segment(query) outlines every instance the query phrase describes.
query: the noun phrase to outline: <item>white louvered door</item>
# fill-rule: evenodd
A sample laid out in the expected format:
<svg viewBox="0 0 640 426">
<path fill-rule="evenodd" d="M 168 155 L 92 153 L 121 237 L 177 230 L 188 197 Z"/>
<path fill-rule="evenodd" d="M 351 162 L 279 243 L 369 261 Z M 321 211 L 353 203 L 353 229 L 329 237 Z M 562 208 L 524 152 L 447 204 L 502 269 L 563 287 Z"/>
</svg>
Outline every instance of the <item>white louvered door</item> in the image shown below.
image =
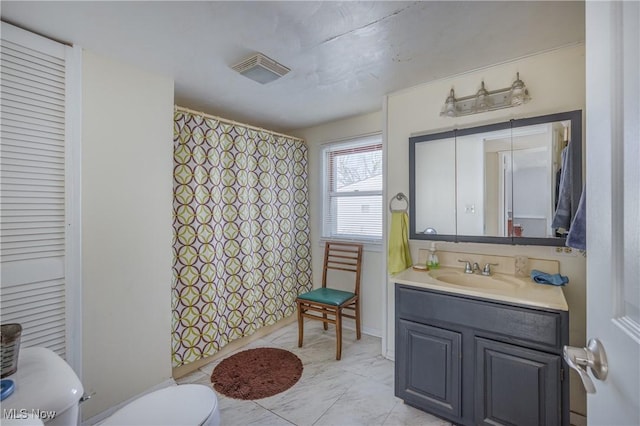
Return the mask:
<svg viewBox="0 0 640 426">
<path fill-rule="evenodd" d="M 0 244 L 1 282 L 1 323 L 17 322 L 23 326 L 21 346 L 42 346 L 50 348 L 63 357 L 67 357 L 67 284 L 65 251 L 67 234 L 65 177 L 66 69 L 65 58 L 69 47 L 2 23 L 1 46 L 1 75 L 0 212 L 1 236 Z"/>
</svg>

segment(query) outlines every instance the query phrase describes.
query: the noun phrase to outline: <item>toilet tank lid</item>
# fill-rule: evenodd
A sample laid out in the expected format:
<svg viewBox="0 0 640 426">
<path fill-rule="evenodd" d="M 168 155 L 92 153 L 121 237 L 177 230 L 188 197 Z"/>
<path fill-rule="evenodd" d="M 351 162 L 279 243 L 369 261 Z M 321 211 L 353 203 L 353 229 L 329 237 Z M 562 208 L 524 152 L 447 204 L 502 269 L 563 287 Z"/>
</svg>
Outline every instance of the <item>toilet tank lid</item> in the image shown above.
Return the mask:
<svg viewBox="0 0 640 426">
<path fill-rule="evenodd" d="M 214 391 L 207 386 L 194 384 L 185 384 L 165 388 L 146 394 L 126 405 L 104 421 L 99 426 L 123 425 L 124 424 L 132 426 L 139 425 L 170 426 L 177 426 L 181 425 L 198 426 L 204 423 L 213 411 L 217 409 L 217 399 Z"/>
<path fill-rule="evenodd" d="M 27 409 L 30 413 L 33 408 L 42 412 L 55 412 L 59 415 L 74 405 L 78 403 L 84 392 L 82 384 L 72 368 L 59 356 L 49 349 L 41 347 L 20 348 L 17 372 L 7 377 L 15 381 L 15 389 L 12 395 L 2 401 L 3 412 L 8 409 Z"/>
</svg>

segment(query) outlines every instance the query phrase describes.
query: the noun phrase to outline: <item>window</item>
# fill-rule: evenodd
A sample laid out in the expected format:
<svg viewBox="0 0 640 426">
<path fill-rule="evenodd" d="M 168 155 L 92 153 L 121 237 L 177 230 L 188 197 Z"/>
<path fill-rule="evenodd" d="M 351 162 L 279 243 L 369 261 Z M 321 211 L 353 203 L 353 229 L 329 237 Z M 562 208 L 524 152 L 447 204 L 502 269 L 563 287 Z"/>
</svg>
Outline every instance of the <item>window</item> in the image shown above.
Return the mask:
<svg viewBox="0 0 640 426">
<path fill-rule="evenodd" d="M 355 239 L 375 242 L 382 239 L 382 177 L 382 144 L 380 135 L 373 136 L 329 145 L 324 148 L 322 158 L 324 175 L 323 206 L 323 229 L 322 233 L 324 238 Z"/>
</svg>

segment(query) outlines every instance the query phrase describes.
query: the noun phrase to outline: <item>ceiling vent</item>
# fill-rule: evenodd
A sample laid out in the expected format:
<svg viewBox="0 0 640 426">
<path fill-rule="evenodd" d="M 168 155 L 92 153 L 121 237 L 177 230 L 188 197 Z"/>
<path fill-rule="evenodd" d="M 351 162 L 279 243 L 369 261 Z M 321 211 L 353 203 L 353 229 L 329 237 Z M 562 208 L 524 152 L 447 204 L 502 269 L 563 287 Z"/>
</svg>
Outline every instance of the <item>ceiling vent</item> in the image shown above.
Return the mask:
<svg viewBox="0 0 640 426">
<path fill-rule="evenodd" d="M 275 80 L 283 76 L 288 73 L 290 69 L 271 59 L 259 53 L 245 59 L 232 67 L 234 70 L 247 77 L 262 84 L 265 84 Z"/>
</svg>

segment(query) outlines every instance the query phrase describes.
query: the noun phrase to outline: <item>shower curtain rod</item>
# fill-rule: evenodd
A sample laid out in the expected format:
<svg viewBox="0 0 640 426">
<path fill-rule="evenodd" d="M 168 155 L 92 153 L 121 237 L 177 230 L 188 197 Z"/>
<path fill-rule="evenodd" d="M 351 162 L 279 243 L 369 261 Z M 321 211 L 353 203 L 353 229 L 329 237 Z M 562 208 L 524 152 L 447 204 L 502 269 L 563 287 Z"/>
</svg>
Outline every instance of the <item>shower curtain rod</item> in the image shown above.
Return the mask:
<svg viewBox="0 0 640 426">
<path fill-rule="evenodd" d="M 216 116 L 199 111 L 194 110 L 176 105 L 174 105 L 174 111 L 180 111 L 192 114 L 196 114 L 212 119 L 227 123 L 228 124 L 236 125 L 259 131 L 266 132 L 273 135 L 278 136 L 284 137 L 304 142 L 303 138 L 300 138 L 288 135 L 270 130 L 238 122 L 228 119 Z"/>
</svg>

